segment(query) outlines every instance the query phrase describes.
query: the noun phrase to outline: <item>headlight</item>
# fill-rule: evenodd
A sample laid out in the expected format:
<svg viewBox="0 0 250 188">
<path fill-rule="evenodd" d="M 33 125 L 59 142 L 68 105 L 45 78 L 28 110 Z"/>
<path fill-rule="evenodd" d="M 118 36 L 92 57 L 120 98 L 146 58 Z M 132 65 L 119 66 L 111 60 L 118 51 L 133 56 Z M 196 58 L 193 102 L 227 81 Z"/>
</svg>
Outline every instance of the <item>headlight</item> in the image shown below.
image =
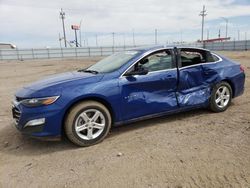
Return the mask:
<svg viewBox="0 0 250 188">
<path fill-rule="evenodd" d="M 26 99 L 22 101 L 21 100 L 21 104 L 22 104 L 29 107 L 35 107 L 40 106 L 53 104 L 59 97 L 60 96 L 52 96 L 54 97 L 38 98 Z"/>
</svg>

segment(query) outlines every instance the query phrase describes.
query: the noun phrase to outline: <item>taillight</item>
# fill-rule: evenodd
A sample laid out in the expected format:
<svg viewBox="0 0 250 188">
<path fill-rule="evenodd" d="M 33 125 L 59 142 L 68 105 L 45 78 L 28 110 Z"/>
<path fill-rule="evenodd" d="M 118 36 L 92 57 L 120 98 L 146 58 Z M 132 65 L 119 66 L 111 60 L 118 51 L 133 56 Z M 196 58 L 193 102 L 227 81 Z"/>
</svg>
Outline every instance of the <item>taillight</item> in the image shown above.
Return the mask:
<svg viewBox="0 0 250 188">
<path fill-rule="evenodd" d="M 241 72 L 244 72 L 245 71 L 243 66 L 241 64 L 240 67 Z"/>
</svg>

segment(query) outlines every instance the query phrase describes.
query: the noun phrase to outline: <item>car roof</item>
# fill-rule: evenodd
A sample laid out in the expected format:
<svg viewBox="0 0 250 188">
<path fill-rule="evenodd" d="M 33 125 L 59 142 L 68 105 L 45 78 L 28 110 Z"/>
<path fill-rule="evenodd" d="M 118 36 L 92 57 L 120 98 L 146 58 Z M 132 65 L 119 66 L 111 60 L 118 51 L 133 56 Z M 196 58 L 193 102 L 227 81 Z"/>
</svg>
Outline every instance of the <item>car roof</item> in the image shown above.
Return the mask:
<svg viewBox="0 0 250 188">
<path fill-rule="evenodd" d="M 181 49 L 195 49 L 199 50 L 210 51 L 210 50 L 198 47 L 186 46 L 167 46 L 162 45 L 158 46 L 151 46 L 139 47 L 131 49 L 132 50 L 134 50 L 139 51 L 143 53 L 146 52 L 155 51 L 163 49 L 172 49 L 176 47 L 176 48 Z"/>
<path fill-rule="evenodd" d="M 160 49 L 165 47 L 162 45 L 160 46 L 144 46 L 136 48 L 134 48 L 135 50 L 142 51 L 148 51 Z"/>
</svg>

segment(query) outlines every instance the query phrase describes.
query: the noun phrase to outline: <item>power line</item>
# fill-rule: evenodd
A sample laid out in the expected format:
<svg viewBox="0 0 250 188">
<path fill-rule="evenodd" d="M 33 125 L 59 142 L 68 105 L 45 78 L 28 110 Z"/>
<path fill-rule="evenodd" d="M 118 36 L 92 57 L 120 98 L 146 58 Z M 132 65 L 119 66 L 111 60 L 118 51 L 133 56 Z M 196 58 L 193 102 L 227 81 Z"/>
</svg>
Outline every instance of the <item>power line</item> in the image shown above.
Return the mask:
<svg viewBox="0 0 250 188">
<path fill-rule="evenodd" d="M 65 47 L 67 47 L 66 38 L 65 26 L 64 22 L 65 16 L 65 11 L 64 13 L 62 7 L 60 13 L 60 17 L 62 20 L 62 24 L 63 28 L 64 40 Z"/>
<path fill-rule="evenodd" d="M 205 5 L 203 5 L 203 9 L 200 13 L 199 15 L 202 16 L 202 25 L 201 38 L 201 42 L 203 42 L 204 26 L 204 19 L 207 14 L 206 12 Z"/>
</svg>

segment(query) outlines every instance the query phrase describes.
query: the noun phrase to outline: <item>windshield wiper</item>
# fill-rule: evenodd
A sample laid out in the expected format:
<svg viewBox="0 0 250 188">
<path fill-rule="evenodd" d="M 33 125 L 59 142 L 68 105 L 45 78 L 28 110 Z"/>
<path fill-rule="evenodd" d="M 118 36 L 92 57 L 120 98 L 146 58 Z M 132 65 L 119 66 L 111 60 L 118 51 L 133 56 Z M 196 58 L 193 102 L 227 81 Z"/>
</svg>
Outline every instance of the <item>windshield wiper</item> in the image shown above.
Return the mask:
<svg viewBox="0 0 250 188">
<path fill-rule="evenodd" d="M 80 70 L 77 71 L 79 72 L 86 72 L 94 74 L 98 74 L 99 72 L 94 70 L 84 69 Z"/>
</svg>

